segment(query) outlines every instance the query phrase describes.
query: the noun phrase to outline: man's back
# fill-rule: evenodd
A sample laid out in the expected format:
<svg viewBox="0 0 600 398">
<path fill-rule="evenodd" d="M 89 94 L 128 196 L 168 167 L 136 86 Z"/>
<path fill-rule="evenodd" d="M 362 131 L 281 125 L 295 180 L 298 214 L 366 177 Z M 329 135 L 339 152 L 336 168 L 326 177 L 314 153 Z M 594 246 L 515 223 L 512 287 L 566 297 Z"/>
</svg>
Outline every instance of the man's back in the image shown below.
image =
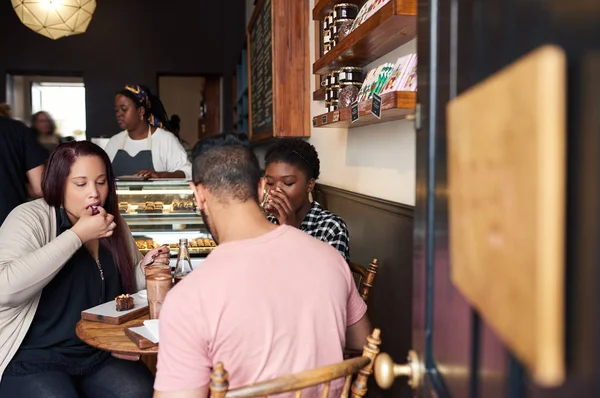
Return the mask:
<svg viewBox="0 0 600 398">
<path fill-rule="evenodd" d="M 162 391 L 194 389 L 208 384 L 211 368 L 218 362 L 223 362 L 229 373 L 231 388 L 341 361 L 347 326 L 358 322 L 366 313 L 366 306 L 358 294 L 347 264 L 335 249 L 292 227 L 283 226 L 257 238 L 227 243 L 219 246 L 201 266 L 170 292 L 161 312 L 160 336 L 161 344 L 155 390 Z"/>
<path fill-rule="evenodd" d="M 47 154 L 36 141 L 34 135 L 27 126 L 20 122 L 6 117 L 0 117 L 0 179 L 2 188 L 0 191 L 0 225 L 13 209 L 27 200 L 27 172 L 40 166 L 45 162 Z"/>
</svg>

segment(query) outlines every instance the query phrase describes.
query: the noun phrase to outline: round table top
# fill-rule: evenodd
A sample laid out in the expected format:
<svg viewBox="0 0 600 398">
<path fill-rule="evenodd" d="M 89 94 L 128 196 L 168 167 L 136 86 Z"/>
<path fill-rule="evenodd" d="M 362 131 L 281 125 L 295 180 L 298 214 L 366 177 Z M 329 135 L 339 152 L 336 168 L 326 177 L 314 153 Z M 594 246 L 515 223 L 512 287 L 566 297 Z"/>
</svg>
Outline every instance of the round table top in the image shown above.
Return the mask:
<svg viewBox="0 0 600 398">
<path fill-rule="evenodd" d="M 87 344 L 93 347 L 103 350 L 112 352 L 113 354 L 130 355 L 156 355 L 158 352 L 158 346 L 145 349 L 141 349 L 133 342 L 129 338 L 124 331 L 124 327 L 141 326 L 144 320 L 150 319 L 147 314 L 143 316 L 119 325 L 113 325 L 105 323 L 84 320 L 80 320 L 76 326 L 76 333 L 79 338 Z"/>
</svg>

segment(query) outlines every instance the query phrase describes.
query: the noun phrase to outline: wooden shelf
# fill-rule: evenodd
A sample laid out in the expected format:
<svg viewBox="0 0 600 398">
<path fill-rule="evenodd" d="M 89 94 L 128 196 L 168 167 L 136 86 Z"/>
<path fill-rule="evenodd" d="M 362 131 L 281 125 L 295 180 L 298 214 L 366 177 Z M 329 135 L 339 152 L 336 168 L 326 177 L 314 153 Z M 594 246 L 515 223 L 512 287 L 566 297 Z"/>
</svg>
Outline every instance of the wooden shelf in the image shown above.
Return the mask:
<svg viewBox="0 0 600 398">
<path fill-rule="evenodd" d="M 332 10 L 334 5 L 340 3 L 350 3 L 358 5 L 360 7 L 365 0 L 343 0 L 345 1 L 337 0 L 319 0 L 315 5 L 313 9 L 313 20 L 319 21 L 323 21 L 326 15 Z"/>
<path fill-rule="evenodd" d="M 313 74 L 324 75 L 343 66 L 365 66 L 404 44 L 416 37 L 417 11 L 417 0 L 391 0 L 335 46 L 332 50 L 317 60 L 313 65 Z M 329 3 L 334 1 L 321 0 L 317 6 L 323 2 Z"/>
<path fill-rule="evenodd" d="M 316 101 L 324 101 L 325 99 L 326 90 L 325 88 L 321 88 L 313 92 L 313 100 Z"/>
<path fill-rule="evenodd" d="M 381 120 L 371 114 L 372 99 L 359 103 L 359 118 L 353 124 L 351 121 L 351 108 L 347 107 L 336 111 L 323 114 L 313 117 L 313 127 L 322 127 L 341 128 L 345 127 L 350 128 L 405 119 L 410 115 L 414 115 L 416 104 L 416 92 L 393 92 L 382 95 L 382 103 Z M 335 116 L 337 112 L 340 116 Z M 339 120 L 334 122 L 335 118 Z"/>
</svg>

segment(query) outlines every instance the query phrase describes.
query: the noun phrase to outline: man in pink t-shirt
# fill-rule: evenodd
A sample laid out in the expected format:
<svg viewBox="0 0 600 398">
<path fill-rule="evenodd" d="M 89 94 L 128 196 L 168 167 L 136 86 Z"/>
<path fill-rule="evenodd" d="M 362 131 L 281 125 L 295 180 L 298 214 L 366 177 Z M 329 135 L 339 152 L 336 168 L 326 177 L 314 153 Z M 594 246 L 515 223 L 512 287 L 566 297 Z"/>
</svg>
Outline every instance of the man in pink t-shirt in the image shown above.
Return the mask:
<svg viewBox="0 0 600 398">
<path fill-rule="evenodd" d="M 230 135 L 217 135 L 201 141 L 195 148 L 193 188 L 198 206 L 206 225 L 219 245 L 202 265 L 169 292 L 160 314 L 160 346 L 155 385 L 155 397 L 207 397 L 212 367 L 222 361 L 229 374 L 230 389 L 342 361 L 344 347 L 361 349 L 371 328 L 366 312 L 366 306 L 357 291 L 347 263 L 334 248 L 293 227 L 272 225 L 263 215 L 258 205 L 260 173 L 258 162 L 253 152 Z"/>
</svg>

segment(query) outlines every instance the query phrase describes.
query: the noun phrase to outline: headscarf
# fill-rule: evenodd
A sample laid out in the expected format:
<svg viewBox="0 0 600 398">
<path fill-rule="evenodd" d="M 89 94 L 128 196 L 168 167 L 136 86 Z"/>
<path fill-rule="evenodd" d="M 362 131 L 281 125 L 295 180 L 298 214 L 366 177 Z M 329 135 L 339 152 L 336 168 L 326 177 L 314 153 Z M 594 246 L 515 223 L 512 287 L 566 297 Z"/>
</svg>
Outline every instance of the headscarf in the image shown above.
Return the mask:
<svg viewBox="0 0 600 398">
<path fill-rule="evenodd" d="M 156 127 L 164 128 L 163 124 L 152 112 L 152 105 L 150 97 L 146 91 L 142 87 L 138 85 L 126 85 L 124 89 L 132 93 L 136 100 L 137 107 L 143 106 L 146 111 L 145 115 L 149 124 Z"/>
</svg>

